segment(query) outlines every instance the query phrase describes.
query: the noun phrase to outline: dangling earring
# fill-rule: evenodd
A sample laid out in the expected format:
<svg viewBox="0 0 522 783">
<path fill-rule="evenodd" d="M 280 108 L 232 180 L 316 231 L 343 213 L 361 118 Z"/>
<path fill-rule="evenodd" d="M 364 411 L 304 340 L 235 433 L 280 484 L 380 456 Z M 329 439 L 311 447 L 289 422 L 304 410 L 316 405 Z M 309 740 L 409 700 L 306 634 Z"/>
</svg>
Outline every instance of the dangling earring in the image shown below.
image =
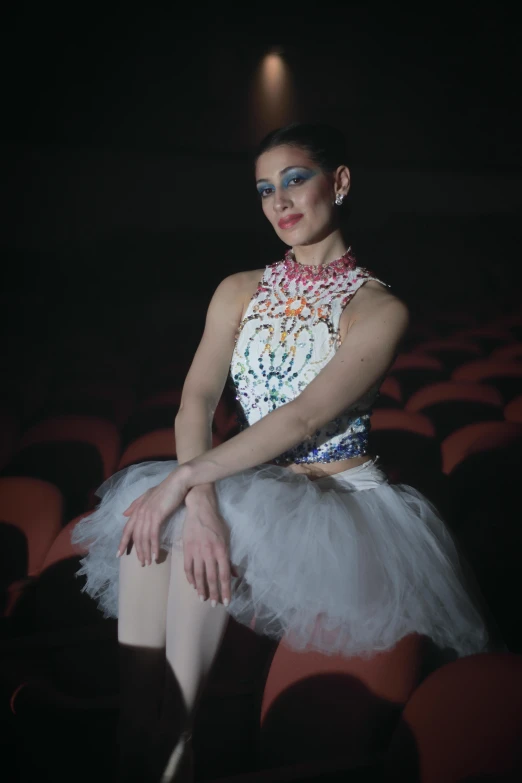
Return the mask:
<svg viewBox="0 0 522 783">
<path fill-rule="evenodd" d="M 335 200 L 335 204 L 338 206 L 342 205 L 342 204 L 344 200 L 344 195 L 340 193 L 339 192 L 336 196 Z"/>
</svg>

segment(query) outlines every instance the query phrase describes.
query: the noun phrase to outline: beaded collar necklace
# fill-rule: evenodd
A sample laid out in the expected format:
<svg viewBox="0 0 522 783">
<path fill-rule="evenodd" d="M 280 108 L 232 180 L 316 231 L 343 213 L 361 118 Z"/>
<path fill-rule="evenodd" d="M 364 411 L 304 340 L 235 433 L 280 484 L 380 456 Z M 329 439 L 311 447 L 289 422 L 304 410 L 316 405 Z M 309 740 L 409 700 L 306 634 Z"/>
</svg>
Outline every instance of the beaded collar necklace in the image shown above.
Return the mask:
<svg viewBox="0 0 522 783">
<path fill-rule="evenodd" d="M 292 248 L 286 252 L 283 260 L 283 264 L 287 274 L 290 279 L 300 279 L 311 280 L 326 279 L 348 270 L 353 270 L 356 266 L 356 261 L 350 246 L 342 256 L 328 263 L 324 263 L 319 265 L 307 264 L 302 264 L 296 261 Z"/>
</svg>

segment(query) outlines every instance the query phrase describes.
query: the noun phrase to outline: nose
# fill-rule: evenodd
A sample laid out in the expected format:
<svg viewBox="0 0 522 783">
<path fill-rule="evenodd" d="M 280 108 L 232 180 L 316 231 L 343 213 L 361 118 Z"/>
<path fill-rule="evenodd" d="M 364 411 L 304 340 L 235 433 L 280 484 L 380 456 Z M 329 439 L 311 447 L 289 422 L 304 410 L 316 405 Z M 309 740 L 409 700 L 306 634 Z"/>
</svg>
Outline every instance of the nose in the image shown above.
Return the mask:
<svg viewBox="0 0 522 783">
<path fill-rule="evenodd" d="M 292 201 L 288 194 L 286 190 L 282 188 L 277 188 L 274 195 L 273 204 L 274 211 L 278 213 L 284 212 L 288 208 L 292 206 Z"/>
</svg>

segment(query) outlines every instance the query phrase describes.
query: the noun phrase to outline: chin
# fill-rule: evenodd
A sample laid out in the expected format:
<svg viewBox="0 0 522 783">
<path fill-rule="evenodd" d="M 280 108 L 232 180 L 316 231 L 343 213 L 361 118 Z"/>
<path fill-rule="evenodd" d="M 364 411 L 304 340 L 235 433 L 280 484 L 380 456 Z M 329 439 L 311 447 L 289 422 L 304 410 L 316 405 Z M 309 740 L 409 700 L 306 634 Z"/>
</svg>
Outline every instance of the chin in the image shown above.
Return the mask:
<svg viewBox="0 0 522 783">
<path fill-rule="evenodd" d="M 302 231 L 304 232 L 295 233 L 291 240 L 289 239 L 283 240 L 287 244 L 294 247 L 299 246 L 305 246 L 312 245 L 319 241 L 322 237 L 321 232 L 306 232 Z"/>
<path fill-rule="evenodd" d="M 309 231 L 302 230 L 301 227 L 297 230 L 291 231 L 282 231 L 276 226 L 276 232 L 281 241 L 290 247 L 309 244 L 313 242 L 312 237 Z"/>
</svg>

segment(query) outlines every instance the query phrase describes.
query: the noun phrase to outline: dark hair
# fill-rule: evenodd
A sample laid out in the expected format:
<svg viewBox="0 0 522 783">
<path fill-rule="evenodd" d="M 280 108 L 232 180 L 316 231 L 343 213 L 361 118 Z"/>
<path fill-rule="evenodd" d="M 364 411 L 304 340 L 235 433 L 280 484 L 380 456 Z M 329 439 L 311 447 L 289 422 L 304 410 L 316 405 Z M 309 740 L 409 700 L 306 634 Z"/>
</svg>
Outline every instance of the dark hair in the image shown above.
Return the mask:
<svg viewBox="0 0 522 783">
<path fill-rule="evenodd" d="M 255 161 L 266 151 L 282 145 L 294 146 L 305 150 L 313 161 L 325 171 L 329 172 L 334 171 L 339 165 L 348 165 L 346 140 L 339 130 L 326 124 L 318 123 L 295 123 L 273 130 L 260 142 L 255 155 Z"/>
</svg>

